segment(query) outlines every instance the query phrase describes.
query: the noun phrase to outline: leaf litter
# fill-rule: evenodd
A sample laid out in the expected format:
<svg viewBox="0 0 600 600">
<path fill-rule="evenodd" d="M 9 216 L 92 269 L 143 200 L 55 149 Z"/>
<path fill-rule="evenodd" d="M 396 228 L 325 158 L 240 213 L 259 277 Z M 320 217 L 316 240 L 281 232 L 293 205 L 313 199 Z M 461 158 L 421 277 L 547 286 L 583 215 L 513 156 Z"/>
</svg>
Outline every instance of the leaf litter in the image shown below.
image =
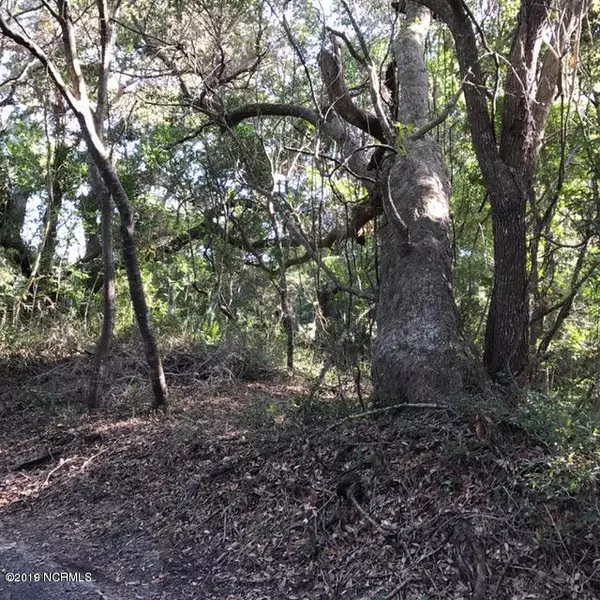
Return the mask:
<svg viewBox="0 0 600 600">
<path fill-rule="evenodd" d="M 57 366 L 27 365 L 22 373 L 1 373 L 4 384 L 0 393 L 0 532 L 70 567 L 92 572 L 99 581 L 109 581 L 123 589 L 123 598 L 235 600 L 407 599 L 412 600 L 491 598 L 500 600 L 569 599 L 591 600 L 600 597 L 600 563 L 597 496 L 543 494 L 530 486 L 531 473 L 546 464 L 550 450 L 516 431 L 500 430 L 492 444 L 478 439 L 472 421 L 443 410 L 418 410 L 347 420 L 333 427 L 333 417 L 302 419 L 294 404 L 307 391 L 301 382 L 285 379 L 258 382 L 201 380 L 181 373 L 171 379 L 171 406 L 166 417 L 147 413 L 148 391 L 138 364 L 122 361 L 119 373 L 104 390 L 105 408 L 93 416 L 83 415 L 76 397 L 67 389 L 79 389 L 88 363 L 76 357 Z M 41 380 L 57 399 L 49 404 L 29 396 Z"/>
</svg>

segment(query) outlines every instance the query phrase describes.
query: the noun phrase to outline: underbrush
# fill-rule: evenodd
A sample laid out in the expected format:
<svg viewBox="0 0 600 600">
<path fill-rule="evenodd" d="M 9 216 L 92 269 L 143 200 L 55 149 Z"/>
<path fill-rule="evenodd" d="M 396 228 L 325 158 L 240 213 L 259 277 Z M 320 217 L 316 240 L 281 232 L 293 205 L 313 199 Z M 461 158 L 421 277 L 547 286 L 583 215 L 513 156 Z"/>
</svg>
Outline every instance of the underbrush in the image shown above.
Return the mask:
<svg viewBox="0 0 600 600">
<path fill-rule="evenodd" d="M 16 324 L 6 324 L 0 328 L 0 356 L 4 362 L 9 361 L 14 365 L 38 361 L 50 361 L 75 355 L 82 352 L 94 344 L 93 332 L 83 327 L 68 316 L 57 314 L 40 320 L 23 321 Z"/>
<path fill-rule="evenodd" d="M 484 416 L 493 427 L 492 437 L 483 445 L 499 450 L 506 455 L 505 465 L 513 469 L 519 458 L 519 445 L 524 444 L 536 451 L 525 460 L 521 460 L 517 472 L 527 497 L 543 506 L 548 505 L 561 512 L 561 518 L 553 517 L 554 521 L 564 521 L 565 516 L 576 515 L 565 519 L 573 526 L 600 522 L 600 505 L 598 498 L 600 483 L 600 425 L 591 413 L 590 408 L 558 394 L 548 395 L 533 391 L 513 388 L 512 390 L 491 390 L 487 395 L 469 399 L 462 399 L 458 404 L 460 413 L 472 424 L 473 430 L 477 430 L 477 421 Z"/>
</svg>

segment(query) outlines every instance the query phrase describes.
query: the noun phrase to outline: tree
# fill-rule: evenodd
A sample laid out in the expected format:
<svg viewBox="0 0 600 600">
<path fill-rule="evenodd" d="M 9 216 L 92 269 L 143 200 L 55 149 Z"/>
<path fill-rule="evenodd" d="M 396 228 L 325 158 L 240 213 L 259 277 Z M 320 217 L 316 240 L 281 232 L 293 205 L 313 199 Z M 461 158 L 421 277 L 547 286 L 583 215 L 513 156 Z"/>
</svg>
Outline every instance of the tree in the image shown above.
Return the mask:
<svg viewBox="0 0 600 600">
<path fill-rule="evenodd" d="M 486 329 L 484 363 L 489 374 L 494 378 L 502 373 L 515 374 L 523 371 L 529 360 L 529 282 L 527 268 L 527 237 L 526 214 L 528 203 L 534 195 L 534 173 L 543 140 L 547 118 L 571 44 L 580 31 L 581 22 L 588 9 L 587 0 L 562 0 L 555 5 L 551 0 L 522 0 L 516 23 L 512 33 L 512 46 L 506 62 L 506 75 L 503 87 L 504 99 L 498 137 L 493 118 L 496 98 L 489 99 L 474 27 L 482 38 L 482 45 L 494 56 L 499 69 L 503 57 L 491 51 L 480 28 L 465 2 L 451 0 L 418 0 L 422 4 L 429 7 L 447 24 L 453 36 L 462 79 L 473 143 L 492 208 L 494 244 L 494 280 Z"/>
<path fill-rule="evenodd" d="M 170 311 L 176 289 L 186 298 L 186 312 L 198 310 L 200 323 L 241 326 L 239 289 L 269 285 L 268 307 L 249 310 L 255 315 L 278 311 L 287 336 L 287 364 L 291 368 L 299 321 L 316 312 L 297 282 L 309 278 L 313 302 L 325 289 L 335 290 L 336 303 L 346 303 L 343 327 L 377 303 L 377 326 L 372 367 L 376 403 L 436 398 L 474 385 L 479 378 L 455 308 L 451 261 L 459 267 L 460 309 L 476 339 L 485 319 L 484 362 L 490 376 L 528 374 L 529 355 L 538 353 L 540 361 L 594 279 L 594 208 L 582 191 L 576 206 L 563 198 L 578 172 L 578 190 L 590 188 L 585 170 L 593 163 L 593 133 L 582 132 L 559 147 L 580 105 L 564 98 L 580 94 L 566 77 L 577 65 L 577 41 L 588 3 L 583 0 L 484 4 L 473 14 L 466 1 L 434 0 L 394 3 L 335 2 L 327 21 L 309 2 L 301 14 L 288 2 L 194 0 L 190 3 L 157 2 L 123 6 L 120 16 L 98 1 L 98 22 L 82 10 L 78 24 L 98 33 L 99 45 L 80 48 L 86 81 L 98 81 L 97 107 L 90 121 L 78 104 L 81 130 L 92 132 L 89 173 L 91 207 L 110 194 L 117 202 L 116 175 L 98 169 L 96 142 L 120 155 L 119 178 L 126 200 L 136 199 L 136 226 L 142 233 L 142 262 L 153 279 L 153 299 L 167 296 Z M 47 25 L 58 25 L 69 70 L 69 32 L 61 24 L 61 12 L 40 8 L 17 17 L 26 29 L 44 14 L 44 27 L 36 30 L 37 47 L 53 48 Z M 117 97 L 129 110 L 110 109 L 111 126 L 104 135 L 107 76 L 111 73 Z M 90 249 L 97 236 L 96 209 L 82 211 Z M 455 178 L 454 213 L 461 220 L 453 237 L 450 210 L 450 180 L 444 158 Z M 490 200 L 493 247 L 487 243 L 486 200 Z M 111 210 L 106 210 L 104 239 L 109 239 Z M 117 201 L 122 223 L 134 219 Z M 462 268 L 470 256 L 467 291 Z M 559 213 L 567 205 L 577 223 Z M 68 75 L 77 100 L 77 76 Z M 460 151 L 455 150 L 453 132 L 459 131 Z M 580 157 L 585 150 L 591 156 L 585 166 Z M 369 262 L 358 269 L 355 263 L 366 256 Z M 476 324 L 469 307 L 478 311 Z M 438 18 L 431 27 L 431 10 Z"/>
<path fill-rule="evenodd" d="M 373 371 L 376 401 L 401 399 L 410 401 L 432 399 L 458 392 L 475 383 L 474 367 L 463 338 L 452 291 L 450 223 L 450 185 L 439 147 L 432 138 L 419 132 L 402 138 L 402 132 L 429 126 L 429 81 L 424 59 L 424 46 L 431 18 L 430 9 L 408 2 L 406 16 L 394 44 L 394 60 L 399 88 L 397 154 L 388 174 L 387 188 L 383 192 L 388 224 L 382 228 L 380 286 L 377 319 L 378 332 L 373 359 Z"/>
<path fill-rule="evenodd" d="M 377 403 L 430 399 L 461 390 L 475 383 L 474 361 L 467 350 L 454 303 L 451 280 L 449 184 L 439 148 L 428 135 L 444 115 L 429 120 L 428 79 L 424 61 L 424 45 L 431 11 L 412 3 L 394 48 L 392 71 L 396 68 L 400 91 L 390 80 L 385 90 L 369 45 L 348 3 L 342 2 L 344 18 L 351 24 L 356 43 L 344 32 L 329 28 L 333 48 L 320 50 L 319 68 L 328 102 L 321 102 L 305 56 L 285 16 L 281 17 L 282 28 L 306 79 L 303 84 L 311 103 L 265 101 L 243 104 L 232 91 L 226 95 L 231 84 L 255 73 L 261 63 L 261 51 L 242 65 L 227 57 L 225 40 L 205 65 L 189 59 L 194 50 L 183 38 L 166 45 L 156 41 L 169 36 L 167 32 L 141 32 L 149 54 L 154 54 L 178 79 L 181 101 L 209 119 L 204 125 L 215 124 L 242 146 L 238 129 L 242 123 L 278 118 L 304 120 L 316 129 L 312 147 L 319 148 L 320 139 L 339 148 L 339 165 L 367 189 L 367 199 L 354 208 L 346 223 L 315 240 L 305 235 L 287 196 L 275 187 L 271 190 L 250 181 L 250 186 L 278 212 L 290 236 L 284 245 L 304 247 L 307 259 L 313 259 L 337 288 L 355 297 L 372 297 L 375 290 L 363 291 L 344 284 L 322 261 L 319 252 L 347 239 L 357 239 L 366 225 L 384 212 L 388 221 L 379 228 L 381 260 L 377 315 L 378 331 L 373 364 L 375 395 Z M 361 107 L 349 91 L 341 53 L 349 52 L 354 70 L 367 77 L 366 94 L 371 110 Z M 384 101 L 386 92 L 400 99 L 398 111 Z M 271 216 L 275 238 L 272 244 L 281 247 L 276 220 Z M 228 31 L 221 27 L 212 36 L 226 38 Z M 259 240 L 243 244 L 248 248 L 262 248 Z M 216 75 L 207 76 L 208 63 Z M 361 141 L 369 136 L 376 144 Z M 225 15 L 219 22 L 230 23 Z M 208 24 L 214 17 L 207 12 Z M 190 75 L 196 75 L 196 88 Z"/>
<path fill-rule="evenodd" d="M 0 29 L 5 36 L 24 48 L 43 65 L 56 88 L 71 109 L 77 120 L 89 154 L 102 179 L 104 185 L 117 206 L 121 220 L 120 227 L 122 242 L 123 259 L 126 267 L 132 304 L 144 344 L 144 349 L 150 370 L 150 375 L 154 396 L 154 409 L 165 408 L 167 400 L 167 387 L 145 297 L 135 245 L 135 226 L 133 210 L 124 188 L 111 161 L 110 156 L 101 140 L 82 70 L 78 57 L 75 39 L 75 27 L 69 2 L 65 0 L 58 0 L 55 9 L 45 5 L 52 17 L 59 27 L 67 71 L 72 87 L 68 86 L 57 66 L 34 40 L 11 26 L 4 16 L 0 16 Z M 104 54 L 107 47 L 107 5 L 105 1 L 99 0 L 100 12 L 100 27 L 103 40 L 102 49 Z M 107 203 L 107 194 L 102 194 Z M 104 102 L 101 91 L 100 102 Z"/>
</svg>

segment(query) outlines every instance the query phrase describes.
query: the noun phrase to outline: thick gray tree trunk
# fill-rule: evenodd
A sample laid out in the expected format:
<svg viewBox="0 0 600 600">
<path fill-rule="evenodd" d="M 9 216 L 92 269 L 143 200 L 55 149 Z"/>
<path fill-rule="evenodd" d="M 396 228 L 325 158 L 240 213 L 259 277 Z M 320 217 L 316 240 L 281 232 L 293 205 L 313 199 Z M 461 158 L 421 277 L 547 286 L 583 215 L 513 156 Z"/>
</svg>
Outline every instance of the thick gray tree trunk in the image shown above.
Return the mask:
<svg viewBox="0 0 600 600">
<path fill-rule="evenodd" d="M 381 230 L 380 290 L 377 311 L 377 332 L 372 365 L 374 400 L 377 405 L 442 400 L 474 383 L 475 368 L 462 335 L 453 295 L 451 273 L 450 184 L 439 147 L 431 137 L 405 142 L 398 140 L 398 153 L 389 173 L 389 195 L 384 203 L 387 219 Z M 431 17 L 430 10 L 409 1 L 406 17 L 395 44 L 395 55 L 399 87 L 399 121 L 405 125 L 420 126 L 427 120 L 429 91 L 428 78 L 424 60 L 424 43 Z"/>
</svg>

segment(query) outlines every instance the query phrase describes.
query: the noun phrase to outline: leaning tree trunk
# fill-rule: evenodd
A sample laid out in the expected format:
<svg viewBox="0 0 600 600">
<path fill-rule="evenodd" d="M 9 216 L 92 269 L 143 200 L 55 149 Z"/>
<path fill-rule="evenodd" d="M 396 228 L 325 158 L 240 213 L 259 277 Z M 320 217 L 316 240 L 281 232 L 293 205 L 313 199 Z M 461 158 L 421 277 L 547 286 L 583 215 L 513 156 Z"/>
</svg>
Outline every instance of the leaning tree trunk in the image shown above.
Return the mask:
<svg viewBox="0 0 600 600">
<path fill-rule="evenodd" d="M 152 327 L 135 244 L 135 224 L 133 208 L 109 155 L 98 134 L 99 127 L 88 104 L 76 104 L 72 102 L 72 106 L 79 124 L 90 157 L 96 167 L 106 189 L 107 195 L 113 199 L 119 214 L 123 261 L 127 275 L 131 300 L 135 316 L 143 343 L 144 353 L 148 364 L 153 392 L 153 410 L 166 409 L 168 396 L 168 391 L 157 343 Z"/>
<path fill-rule="evenodd" d="M 372 367 L 375 403 L 380 405 L 401 402 L 435 401 L 460 391 L 473 382 L 474 364 L 462 335 L 454 300 L 451 280 L 450 185 L 439 147 L 431 137 L 405 143 L 400 149 L 389 174 L 389 194 L 384 204 L 389 222 L 382 227 L 379 243 L 381 249 L 379 301 L 377 308 L 377 332 Z M 399 120 L 406 125 L 418 125 L 427 118 L 429 89 L 424 59 L 424 42 L 432 15 L 428 9 L 409 2 L 406 19 L 395 45 L 395 56 L 400 87 Z"/>
<path fill-rule="evenodd" d="M 135 241 L 135 225 L 133 208 L 107 152 L 98 135 L 92 112 L 87 109 L 75 111 L 89 153 L 98 170 L 109 195 L 113 199 L 119 214 L 123 261 L 127 275 L 131 300 L 143 344 L 145 356 L 149 367 L 153 396 L 153 410 L 166 409 L 168 394 L 167 387 L 158 347 L 152 326 L 141 275 Z"/>
<path fill-rule="evenodd" d="M 77 54 L 74 26 L 69 4 L 66 0 L 61 0 L 58 4 L 58 13 L 51 13 L 60 24 L 67 68 L 70 75 L 73 92 L 69 89 L 57 67 L 40 46 L 25 35 L 10 26 L 4 17 L 0 13 L 0 29 L 4 35 L 26 49 L 41 62 L 50 77 L 76 117 L 88 151 L 101 176 L 103 181 L 119 212 L 123 259 L 127 274 L 132 304 L 142 339 L 154 394 L 153 409 L 166 408 L 167 398 L 167 388 L 158 348 L 152 327 L 141 276 L 135 242 L 135 226 L 133 209 L 126 192 L 111 161 L 110 157 L 98 133 L 98 127 L 91 107 L 86 84 Z M 105 52 L 108 43 L 106 26 L 108 19 L 106 2 L 98 2 L 103 44 L 103 62 L 105 68 L 107 56 Z"/>
<path fill-rule="evenodd" d="M 89 164 L 89 180 L 93 191 L 95 192 L 101 206 L 101 233 L 103 276 L 103 317 L 100 335 L 96 347 L 86 402 L 89 411 L 93 411 L 98 407 L 100 390 L 104 378 L 107 360 L 113 333 L 116 311 L 115 271 L 113 253 L 113 236 L 112 232 L 113 218 L 113 206 L 112 201 L 95 164 L 90 159 Z"/>
<path fill-rule="evenodd" d="M 116 172 L 108 156 L 89 134 L 89 130 L 82 128 L 90 152 L 99 170 L 106 188 L 116 204 L 119 213 L 123 260 L 126 270 L 133 309 L 143 342 L 145 356 L 150 370 L 150 377 L 154 395 L 153 402 L 153 409 L 165 409 L 167 402 L 167 388 L 161 361 L 155 336 L 153 331 L 141 275 L 135 243 L 135 227 L 133 210 L 126 193 Z"/>
</svg>

